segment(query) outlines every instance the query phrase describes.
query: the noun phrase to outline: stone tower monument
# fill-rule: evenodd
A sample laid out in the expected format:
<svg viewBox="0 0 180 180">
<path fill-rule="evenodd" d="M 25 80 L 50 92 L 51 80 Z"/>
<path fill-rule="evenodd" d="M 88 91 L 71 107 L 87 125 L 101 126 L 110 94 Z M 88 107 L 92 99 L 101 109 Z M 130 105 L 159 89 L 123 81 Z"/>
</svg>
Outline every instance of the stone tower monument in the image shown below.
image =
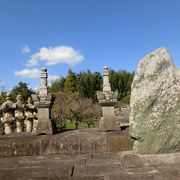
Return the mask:
<svg viewBox="0 0 180 180">
<path fill-rule="evenodd" d="M 99 123 L 99 128 L 101 131 L 105 131 L 120 130 L 120 126 L 117 122 L 117 118 L 115 116 L 115 112 L 114 105 L 116 104 L 117 100 L 117 92 L 115 91 L 116 92 L 111 91 L 111 87 L 109 81 L 109 71 L 107 66 L 104 66 L 103 69 L 103 92 L 97 92 L 97 96 L 100 104 L 102 107 L 102 116 Z"/>
<path fill-rule="evenodd" d="M 36 126 L 33 130 L 32 133 L 35 134 L 53 134 L 53 129 L 51 119 L 51 109 L 52 103 L 54 99 L 54 98 L 53 94 L 48 93 L 47 88 L 47 81 L 48 75 L 47 70 L 48 69 L 45 68 L 41 69 L 41 78 L 40 83 L 39 94 L 38 96 L 34 94 L 32 96 L 33 102 L 34 100 L 34 104 L 38 110 L 37 114 L 38 122 Z"/>
</svg>

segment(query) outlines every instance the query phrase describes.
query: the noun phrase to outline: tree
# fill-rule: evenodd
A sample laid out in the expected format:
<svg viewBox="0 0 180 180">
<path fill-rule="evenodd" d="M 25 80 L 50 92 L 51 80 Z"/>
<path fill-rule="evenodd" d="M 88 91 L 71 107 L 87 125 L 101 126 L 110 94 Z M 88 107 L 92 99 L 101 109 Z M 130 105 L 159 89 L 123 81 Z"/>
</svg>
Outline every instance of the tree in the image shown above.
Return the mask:
<svg viewBox="0 0 180 180">
<path fill-rule="evenodd" d="M 65 120 L 67 119 L 72 120 L 75 124 L 76 129 L 78 129 L 79 125 L 81 122 L 85 122 L 87 123 L 89 127 L 100 118 L 100 109 L 98 104 L 94 105 L 91 99 L 85 98 L 80 96 L 77 92 L 75 93 L 71 93 L 71 94 L 63 92 L 60 92 L 56 93 L 56 100 L 55 98 L 54 104 L 52 108 L 52 115 L 61 128 L 65 127 Z"/>
<path fill-rule="evenodd" d="M 96 119 L 100 118 L 100 112 L 98 108 L 95 108 L 93 103 L 91 99 L 83 97 L 80 97 L 78 93 L 72 93 L 69 99 L 68 106 L 68 118 L 74 121 L 76 129 L 78 129 L 79 125 L 79 123 L 84 121 L 87 122 L 89 121 L 87 120 L 98 120 Z"/>
<path fill-rule="evenodd" d="M 75 75 L 70 68 L 68 71 L 68 76 L 67 74 L 66 80 L 64 84 L 64 90 L 65 92 L 70 94 L 75 92 L 76 90 L 76 84 Z"/>
<path fill-rule="evenodd" d="M 77 90 L 79 94 L 83 97 L 85 97 L 93 99 L 93 101 L 97 101 L 96 95 L 96 91 L 97 91 L 101 90 L 102 82 L 102 77 L 99 72 L 91 73 L 91 71 L 89 70 L 86 72 L 81 72 L 78 74 L 77 75 L 77 79 L 76 77 L 77 81 L 76 82 L 77 86 Z"/>
<path fill-rule="evenodd" d="M 111 86 L 112 91 L 118 90 L 118 84 L 119 78 L 118 77 L 118 73 L 111 69 L 110 69 L 109 73 L 110 73 L 109 79 Z"/>
<path fill-rule="evenodd" d="M 1 105 L 5 102 L 6 98 L 6 92 L 1 92 L 0 97 L 0 105 Z"/>
<path fill-rule="evenodd" d="M 73 71 L 69 69 L 67 77 L 58 80 L 52 83 L 52 84 L 49 88 L 50 93 L 51 92 L 56 92 L 64 90 L 64 92 L 66 92 L 70 94 L 76 92 L 78 92 L 81 97 L 92 98 L 93 102 L 97 102 L 97 99 L 96 92 L 102 90 L 102 82 L 103 82 L 101 73 L 97 72 L 92 73 L 90 70 L 85 71 L 82 71 L 76 74 L 72 72 Z M 112 91 L 118 90 L 118 100 L 123 100 L 129 101 L 130 97 L 131 90 L 131 86 L 134 76 L 134 72 L 131 73 L 124 70 L 115 71 L 111 69 L 110 70 L 110 82 Z"/>
<path fill-rule="evenodd" d="M 132 73 L 128 72 L 124 70 L 122 72 L 122 70 L 115 72 L 114 70 L 110 70 L 110 82 L 112 89 L 112 91 L 118 90 L 118 100 L 122 100 L 121 99 L 126 97 L 127 95 L 128 97 L 129 98 L 125 98 L 129 100 L 131 91 L 131 86 L 134 76 L 134 72 Z"/>
<path fill-rule="evenodd" d="M 96 73 L 93 73 L 92 77 L 93 75 L 92 79 L 93 77 L 93 95 L 92 93 L 93 97 L 92 98 L 94 102 L 97 102 L 97 95 L 96 94 L 98 90 L 99 92 L 102 88 L 103 80 L 101 74 L 98 72 L 94 72 Z"/>
<path fill-rule="evenodd" d="M 86 102 L 86 106 L 85 108 L 83 122 L 86 122 L 88 126 L 88 128 L 90 128 L 96 125 L 96 124 L 99 120 L 101 116 L 101 106 L 97 103 L 92 103 L 94 102 L 90 99 L 87 99 L 86 97 L 85 104 Z"/>
<path fill-rule="evenodd" d="M 120 99 L 125 97 L 126 96 L 130 95 L 131 90 L 131 86 L 133 79 L 134 75 L 133 74 L 126 71 L 119 71 L 118 74 L 118 80 L 119 78 L 118 85 L 119 94 L 118 98 Z"/>
<path fill-rule="evenodd" d="M 27 100 L 31 95 L 33 92 L 29 87 L 28 89 L 28 85 L 27 83 L 19 82 L 18 85 L 13 88 L 11 92 L 11 96 L 13 101 L 16 101 L 16 97 L 17 95 L 21 95 L 23 99 L 23 101 L 27 101 Z"/>
<path fill-rule="evenodd" d="M 62 77 L 58 79 L 54 81 L 53 80 L 50 87 L 48 87 L 48 91 L 52 93 L 55 93 L 59 91 L 63 91 L 65 82 L 67 80 L 63 77 Z"/>
<path fill-rule="evenodd" d="M 63 129 L 66 126 L 65 121 L 68 117 L 68 98 L 69 98 L 68 94 L 61 91 L 60 91 L 56 93 L 55 94 L 56 97 L 51 110 L 52 112 L 52 117 L 53 119 L 56 123 L 57 124 L 57 128 Z"/>
</svg>

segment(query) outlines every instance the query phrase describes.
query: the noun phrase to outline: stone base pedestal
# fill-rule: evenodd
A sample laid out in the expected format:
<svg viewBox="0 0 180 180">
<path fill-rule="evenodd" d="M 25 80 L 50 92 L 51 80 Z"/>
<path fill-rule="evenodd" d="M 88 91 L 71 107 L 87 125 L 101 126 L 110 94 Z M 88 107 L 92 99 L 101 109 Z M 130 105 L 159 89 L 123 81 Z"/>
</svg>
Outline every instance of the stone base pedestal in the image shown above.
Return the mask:
<svg viewBox="0 0 180 180">
<path fill-rule="evenodd" d="M 120 125 L 117 120 L 116 117 L 101 117 L 100 121 L 99 122 L 99 130 L 102 131 L 116 131 L 116 130 L 120 131 L 121 129 L 120 130 Z"/>
<path fill-rule="evenodd" d="M 33 129 L 32 134 L 39 135 L 40 135 L 44 134 L 49 135 L 53 134 L 53 130 L 52 123 L 50 119 L 39 119 L 39 123 L 38 121 L 37 125 L 35 129 Z"/>
</svg>

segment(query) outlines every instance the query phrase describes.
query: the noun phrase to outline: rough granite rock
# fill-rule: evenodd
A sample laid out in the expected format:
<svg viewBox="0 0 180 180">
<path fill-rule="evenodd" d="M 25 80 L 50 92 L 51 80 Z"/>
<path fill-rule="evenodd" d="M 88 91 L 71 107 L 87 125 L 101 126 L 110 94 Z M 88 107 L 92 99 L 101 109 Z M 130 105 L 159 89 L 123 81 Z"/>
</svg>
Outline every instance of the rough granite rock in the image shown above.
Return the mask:
<svg viewBox="0 0 180 180">
<path fill-rule="evenodd" d="M 131 136 L 135 139 L 133 149 L 134 153 L 146 154 L 167 153 L 176 152 L 180 151 L 180 71 L 174 66 L 170 55 L 165 48 L 160 48 L 151 53 L 142 59 L 138 66 L 132 85 L 131 99 L 130 128 L 130 132 Z"/>
</svg>

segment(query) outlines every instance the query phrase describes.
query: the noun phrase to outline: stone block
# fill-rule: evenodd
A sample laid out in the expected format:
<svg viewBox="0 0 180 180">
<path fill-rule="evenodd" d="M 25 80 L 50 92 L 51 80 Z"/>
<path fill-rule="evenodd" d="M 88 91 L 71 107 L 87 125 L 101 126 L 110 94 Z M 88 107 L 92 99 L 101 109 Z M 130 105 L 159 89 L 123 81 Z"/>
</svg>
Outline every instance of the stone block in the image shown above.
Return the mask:
<svg viewBox="0 0 180 180">
<path fill-rule="evenodd" d="M 120 130 L 120 126 L 119 123 L 115 117 L 101 117 L 100 121 L 99 122 L 99 130 L 102 131 L 113 131 Z"/>
<path fill-rule="evenodd" d="M 107 107 L 102 107 L 102 113 L 103 117 L 114 117 L 115 115 L 114 106 L 105 106 Z"/>
<path fill-rule="evenodd" d="M 50 117 L 50 109 L 48 108 L 38 108 L 38 119 L 41 119 L 41 121 L 46 121 L 47 117 Z"/>
<path fill-rule="evenodd" d="M 36 135 L 40 135 L 44 134 L 48 135 L 53 134 L 53 127 L 52 123 L 50 119 L 45 119 L 46 118 L 42 119 L 38 119 L 38 121 L 36 129 L 35 128 L 32 132 L 32 134 Z"/>
</svg>

